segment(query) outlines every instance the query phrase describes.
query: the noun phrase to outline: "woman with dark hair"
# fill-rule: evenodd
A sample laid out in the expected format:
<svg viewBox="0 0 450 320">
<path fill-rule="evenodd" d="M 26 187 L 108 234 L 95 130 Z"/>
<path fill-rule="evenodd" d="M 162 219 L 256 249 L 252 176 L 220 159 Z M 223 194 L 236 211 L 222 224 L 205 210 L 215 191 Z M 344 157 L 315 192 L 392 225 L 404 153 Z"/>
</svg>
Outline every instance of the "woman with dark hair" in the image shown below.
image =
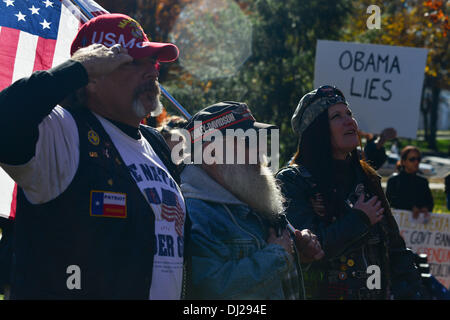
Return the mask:
<svg viewBox="0 0 450 320">
<path fill-rule="evenodd" d="M 287 217 L 294 227 L 301 229 L 307 228 L 316 234 L 325 254 L 325 258 L 310 265 L 305 274 L 306 293 L 312 299 L 418 299 L 423 296 L 420 276 L 415 268 L 412 252 L 406 248 L 381 187 L 380 178 L 372 168 L 360 158 L 357 148 L 360 143 L 357 124 L 342 93 L 334 87 L 323 86 L 303 96 L 292 118 L 292 127 L 299 137 L 298 149 L 290 165 L 277 174 L 283 193 L 287 200 Z"/>
<path fill-rule="evenodd" d="M 399 161 L 397 165 L 398 173 L 393 174 L 387 181 L 386 196 L 392 208 L 408 210 L 413 211 L 413 217 L 417 219 L 422 212 L 426 222 L 429 218 L 434 205 L 433 198 L 428 183 L 427 179 L 418 175 L 421 158 L 421 152 L 416 146 L 406 146 L 401 152 Z"/>
</svg>

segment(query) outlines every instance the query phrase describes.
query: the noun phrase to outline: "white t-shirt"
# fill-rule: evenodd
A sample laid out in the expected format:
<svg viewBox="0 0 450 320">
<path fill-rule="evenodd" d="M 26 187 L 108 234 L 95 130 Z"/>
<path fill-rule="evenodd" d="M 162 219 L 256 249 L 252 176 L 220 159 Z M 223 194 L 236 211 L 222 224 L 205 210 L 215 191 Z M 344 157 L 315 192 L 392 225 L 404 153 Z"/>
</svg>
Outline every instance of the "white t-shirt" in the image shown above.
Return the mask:
<svg viewBox="0 0 450 320">
<path fill-rule="evenodd" d="M 155 233 L 157 248 L 157 252 L 154 257 L 152 282 L 150 293 L 150 300 L 163 300 L 179 299 L 181 294 L 183 263 L 183 231 L 185 212 L 185 204 L 179 188 L 160 159 L 156 154 L 150 144 L 143 138 L 136 140 L 130 137 L 119 129 L 113 124 L 100 116 L 96 115 L 116 147 L 139 188 L 151 206 L 155 216 Z"/>
<path fill-rule="evenodd" d="M 181 299 L 183 253 L 183 230 L 185 215 L 185 204 L 179 188 L 149 143 L 143 138 L 136 140 L 128 136 L 113 124 L 100 116 L 96 115 L 117 149 L 142 193 L 149 203 L 155 215 L 155 235 L 157 251 L 154 257 L 152 285 L 149 294 L 149 299 Z M 4 170 L 22 187 L 27 198 L 32 204 L 39 204 L 47 202 L 57 197 L 68 187 L 74 177 L 77 170 L 79 159 L 79 139 L 77 126 L 71 114 L 58 105 L 42 122 L 39 126 L 39 138 L 37 143 L 35 156 L 26 164 L 17 166 L 1 164 Z"/>
</svg>

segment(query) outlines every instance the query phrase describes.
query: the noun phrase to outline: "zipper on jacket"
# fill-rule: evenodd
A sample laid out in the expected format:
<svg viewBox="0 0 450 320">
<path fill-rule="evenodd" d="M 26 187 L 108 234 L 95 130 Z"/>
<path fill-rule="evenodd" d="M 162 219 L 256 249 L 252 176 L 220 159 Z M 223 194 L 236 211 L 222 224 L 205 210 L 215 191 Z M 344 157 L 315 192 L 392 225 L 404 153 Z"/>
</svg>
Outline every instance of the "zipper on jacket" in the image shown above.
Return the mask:
<svg viewBox="0 0 450 320">
<path fill-rule="evenodd" d="M 365 255 L 365 250 L 364 252 L 365 245 L 363 245 L 361 249 L 362 253 L 362 258 L 366 269 L 367 271 L 368 265 Z"/>
</svg>

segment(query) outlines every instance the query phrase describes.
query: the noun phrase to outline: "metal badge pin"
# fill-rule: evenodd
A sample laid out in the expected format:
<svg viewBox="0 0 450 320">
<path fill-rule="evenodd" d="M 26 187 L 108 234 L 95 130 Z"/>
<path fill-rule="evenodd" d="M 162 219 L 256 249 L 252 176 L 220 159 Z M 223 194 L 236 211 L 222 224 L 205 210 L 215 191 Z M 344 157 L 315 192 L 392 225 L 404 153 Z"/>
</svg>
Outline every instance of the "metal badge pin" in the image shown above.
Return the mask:
<svg viewBox="0 0 450 320">
<path fill-rule="evenodd" d="M 344 280 L 347 279 L 347 275 L 346 272 L 343 272 L 339 273 L 339 278 L 340 280 Z"/>
<path fill-rule="evenodd" d="M 99 136 L 94 130 L 90 130 L 88 133 L 88 139 L 92 145 L 98 146 L 100 142 L 100 140 Z"/>
</svg>

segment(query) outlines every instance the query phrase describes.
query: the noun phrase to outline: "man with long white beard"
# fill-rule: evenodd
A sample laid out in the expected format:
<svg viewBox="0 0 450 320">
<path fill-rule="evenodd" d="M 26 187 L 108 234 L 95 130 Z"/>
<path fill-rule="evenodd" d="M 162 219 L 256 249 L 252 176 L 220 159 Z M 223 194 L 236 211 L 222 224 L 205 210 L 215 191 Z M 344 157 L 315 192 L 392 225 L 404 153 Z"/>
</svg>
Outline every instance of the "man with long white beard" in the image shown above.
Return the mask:
<svg viewBox="0 0 450 320">
<path fill-rule="evenodd" d="M 186 244 L 187 256 L 191 257 L 192 277 L 189 282 L 188 297 L 195 299 L 296 299 L 303 298 L 302 284 L 300 264 L 322 258 L 323 254 L 315 236 L 307 230 L 296 230 L 292 237 L 286 226 L 282 195 L 269 169 L 258 160 L 252 165 L 250 153 L 254 150 L 247 140 L 244 154 L 238 154 L 237 137 L 228 135 L 231 129 L 251 129 L 262 130 L 274 128 L 273 126 L 256 122 L 246 104 L 235 102 L 221 102 L 205 108 L 192 117 L 185 128 L 190 132 L 191 140 L 194 144 L 201 142 L 205 151 L 215 143 L 214 160 L 204 158 L 201 164 L 191 164 L 186 166 L 181 175 L 181 186 L 192 225 Z M 213 142 L 205 142 L 213 133 L 216 138 Z M 238 161 L 239 155 L 245 158 L 242 164 Z M 234 143 L 227 144 L 226 139 Z M 209 156 L 203 152 L 203 157 Z M 222 160 L 216 156 L 222 155 Z M 223 141 L 219 138 L 224 135 Z"/>
<path fill-rule="evenodd" d="M 142 27 L 133 19 L 123 14 L 105 14 L 90 20 L 81 27 L 71 46 L 71 59 L 49 70 L 35 72 L 28 78 L 20 79 L 0 93 L 0 134 L 3 143 L 0 153 L 0 165 L 19 185 L 15 225 L 14 254 L 11 298 L 19 299 L 180 299 L 182 295 L 185 204 L 178 185 L 179 177 L 174 165 L 170 160 L 170 152 L 161 135 L 155 129 L 139 124 L 148 113 L 156 114 L 160 108 L 158 79 L 160 62 L 171 62 L 178 58 L 178 49 L 174 44 L 150 42 Z"/>
</svg>

